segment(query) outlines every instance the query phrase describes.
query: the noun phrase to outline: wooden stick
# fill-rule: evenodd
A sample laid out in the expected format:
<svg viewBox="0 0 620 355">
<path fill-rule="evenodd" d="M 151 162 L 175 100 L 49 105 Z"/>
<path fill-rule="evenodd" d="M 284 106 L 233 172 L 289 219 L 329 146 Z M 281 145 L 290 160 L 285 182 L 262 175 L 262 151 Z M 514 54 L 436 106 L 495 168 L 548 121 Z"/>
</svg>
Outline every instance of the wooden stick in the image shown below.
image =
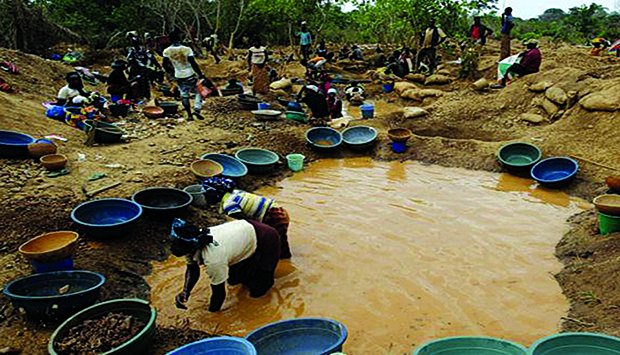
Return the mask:
<svg viewBox="0 0 620 355">
<path fill-rule="evenodd" d="M 185 148 L 184 144 L 183 146 L 182 146 L 168 150 L 162 151 L 160 154 L 162 155 L 166 155 L 175 152 L 179 151 Z"/>
<path fill-rule="evenodd" d="M 83 190 L 87 197 L 91 197 L 95 196 L 95 195 L 105 191 L 116 187 L 122 184 L 120 183 L 122 182 L 115 182 L 115 183 L 105 186 L 89 192 L 89 191 L 86 190 L 84 186 Z"/>
<path fill-rule="evenodd" d="M 573 322 L 581 326 L 588 327 L 593 327 L 595 324 L 587 322 L 574 318 L 570 317 L 561 317 L 562 320 Z"/>
<path fill-rule="evenodd" d="M 620 171 L 620 169 L 616 168 L 600 163 L 592 161 L 588 159 L 573 155 L 576 159 L 581 160 L 588 163 L 601 167 L 611 170 L 618 171 Z"/>
</svg>

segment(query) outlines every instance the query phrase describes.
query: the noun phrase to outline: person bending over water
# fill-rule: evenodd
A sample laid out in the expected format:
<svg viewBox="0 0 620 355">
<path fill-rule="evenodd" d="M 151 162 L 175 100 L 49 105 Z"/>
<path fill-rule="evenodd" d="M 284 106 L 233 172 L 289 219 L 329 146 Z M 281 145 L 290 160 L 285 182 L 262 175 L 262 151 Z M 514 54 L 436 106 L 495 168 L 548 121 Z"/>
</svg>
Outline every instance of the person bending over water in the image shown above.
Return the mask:
<svg viewBox="0 0 620 355">
<path fill-rule="evenodd" d="M 172 254 L 179 257 L 186 256 L 187 262 L 183 291 L 176 296 L 175 301 L 176 307 L 180 309 L 187 309 L 186 303 L 200 277 L 200 265 L 204 266 L 205 270 L 211 281 L 211 294 L 209 308 L 210 313 L 220 311 L 225 300 L 226 294 L 226 280 L 231 285 L 242 284 L 249 288 L 251 298 L 257 298 L 266 294 L 274 284 L 275 270 L 280 258 L 280 240 L 278 232 L 273 228 L 262 223 L 251 220 L 239 220 L 215 226 L 204 230 L 178 219 L 174 220 L 171 235 L 172 239 L 171 250 Z"/>
</svg>

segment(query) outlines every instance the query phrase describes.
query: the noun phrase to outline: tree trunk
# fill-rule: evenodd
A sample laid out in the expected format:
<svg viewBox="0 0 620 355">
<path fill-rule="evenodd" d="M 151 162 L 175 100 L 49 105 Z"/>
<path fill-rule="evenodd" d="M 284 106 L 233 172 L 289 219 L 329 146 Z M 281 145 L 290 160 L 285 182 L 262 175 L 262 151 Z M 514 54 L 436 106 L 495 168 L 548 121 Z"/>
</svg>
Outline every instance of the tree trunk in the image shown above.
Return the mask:
<svg viewBox="0 0 620 355">
<path fill-rule="evenodd" d="M 244 0 L 240 0 L 240 4 L 239 13 L 235 27 L 233 31 L 231 32 L 229 40 L 228 48 L 229 52 L 232 52 L 234 41 L 234 40 L 239 29 L 244 12 L 245 8 L 245 2 Z"/>
</svg>

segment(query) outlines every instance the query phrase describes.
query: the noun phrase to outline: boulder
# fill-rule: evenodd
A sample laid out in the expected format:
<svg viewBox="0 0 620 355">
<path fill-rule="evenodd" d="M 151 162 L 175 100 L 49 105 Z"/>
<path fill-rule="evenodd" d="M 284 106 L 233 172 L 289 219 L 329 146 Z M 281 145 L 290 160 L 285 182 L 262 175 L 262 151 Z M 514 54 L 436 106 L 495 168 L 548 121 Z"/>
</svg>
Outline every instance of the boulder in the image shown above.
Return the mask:
<svg viewBox="0 0 620 355">
<path fill-rule="evenodd" d="M 452 78 L 448 76 L 439 74 L 435 74 L 430 76 L 425 80 L 425 85 L 442 85 L 449 84 L 452 80 Z"/>
<path fill-rule="evenodd" d="M 482 91 L 488 89 L 491 83 L 485 78 L 481 78 L 472 84 L 475 91 Z"/>
<path fill-rule="evenodd" d="M 546 119 L 542 116 L 537 114 L 531 113 L 524 113 L 519 116 L 519 119 L 525 121 L 533 123 L 539 123 L 545 120 Z"/>
<path fill-rule="evenodd" d="M 400 97 L 403 98 L 420 101 L 428 97 L 438 97 L 443 95 L 444 93 L 443 91 L 434 89 L 409 89 L 400 94 Z"/>
<path fill-rule="evenodd" d="M 405 79 L 415 82 L 420 83 L 424 83 L 426 80 L 426 76 L 422 74 L 418 73 L 412 73 L 405 76 Z"/>
<path fill-rule="evenodd" d="M 528 89 L 533 92 L 541 93 L 544 92 L 553 85 L 553 83 L 546 81 L 541 81 L 543 82 L 538 82 L 531 85 Z"/>
<path fill-rule="evenodd" d="M 405 107 L 404 110 L 403 117 L 406 119 L 410 119 L 420 117 L 427 115 L 428 115 L 428 111 L 420 107 Z"/>
<path fill-rule="evenodd" d="M 398 94 L 402 96 L 402 94 L 406 91 L 412 89 L 416 89 L 417 91 L 418 87 L 414 84 L 409 82 L 406 82 L 402 81 L 404 82 L 396 82 L 394 85 L 394 89 Z"/>
<path fill-rule="evenodd" d="M 290 88 L 293 84 L 291 80 L 289 79 L 284 78 L 277 81 L 275 81 L 270 84 L 270 88 L 273 90 L 282 90 Z"/>
<path fill-rule="evenodd" d="M 603 92 L 598 93 L 593 93 L 586 96 L 579 101 L 580 105 L 585 109 L 591 111 L 607 111 L 611 112 L 620 110 L 620 102 L 617 96 L 615 97 L 607 95 Z"/>
<path fill-rule="evenodd" d="M 545 95 L 547 99 L 551 100 L 554 103 L 558 105 L 562 106 L 566 104 L 568 100 L 568 96 L 564 90 L 558 87 L 551 87 L 545 91 Z"/>
<path fill-rule="evenodd" d="M 552 117 L 559 111 L 559 107 L 554 103 L 548 99 L 546 99 L 546 98 L 542 100 L 540 105 L 547 114 L 551 117 Z"/>
</svg>

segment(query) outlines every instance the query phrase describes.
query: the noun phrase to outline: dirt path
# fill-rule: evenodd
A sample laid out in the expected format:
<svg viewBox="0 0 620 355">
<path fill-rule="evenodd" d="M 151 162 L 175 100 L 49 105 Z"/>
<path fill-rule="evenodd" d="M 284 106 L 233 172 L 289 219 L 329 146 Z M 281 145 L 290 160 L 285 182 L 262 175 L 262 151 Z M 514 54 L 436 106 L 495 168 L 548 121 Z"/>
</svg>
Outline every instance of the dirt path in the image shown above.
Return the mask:
<svg viewBox="0 0 620 355">
<path fill-rule="evenodd" d="M 136 113 L 131 115 L 124 127 L 135 136 L 128 144 L 86 147 L 84 134 L 78 130 L 45 118 L 40 103 L 53 97 L 69 67 L 12 51 L 1 50 L 0 55 L 17 63 L 23 74 L 6 78 L 10 83 L 20 88 L 19 94 L 0 94 L 0 128 L 21 131 L 38 137 L 52 133 L 66 137 L 68 142 L 60 145 L 60 152 L 69 157 L 71 174 L 53 179 L 46 177 L 41 167 L 29 160 L 0 160 L 0 197 L 3 207 L 0 224 L 4 234 L 0 239 L 0 259 L 5 267 L 0 272 L 0 284 L 27 273 L 30 269 L 15 251 L 20 244 L 40 233 L 71 228 L 70 211 L 77 204 L 87 200 L 82 191 L 83 184 L 92 189 L 117 181 L 122 182 L 119 187 L 103 193 L 96 197 L 128 197 L 145 186 L 187 186 L 194 180 L 187 166 L 201 154 L 210 151 L 231 153 L 244 146 L 258 146 L 285 155 L 292 152 L 303 153 L 311 160 L 321 157 L 305 146 L 303 134 L 307 126 L 289 122 L 256 122 L 250 113 L 239 111 L 233 98 L 216 98 L 208 100 L 205 106 L 205 121 L 149 120 Z M 405 101 L 392 94 L 379 94 L 374 98 L 404 106 L 423 106 L 431 113 L 425 118 L 406 120 L 397 112 L 383 115 L 364 123 L 378 128 L 381 140 L 371 155 L 380 160 L 416 160 L 427 163 L 481 170 L 500 171 L 495 159 L 496 149 L 508 140 L 526 140 L 540 145 L 547 154 L 575 155 L 586 157 L 596 162 L 620 168 L 620 137 L 617 123 L 620 116 L 618 112 L 589 112 L 578 106 L 566 111 L 560 118 L 535 125 L 518 119 L 521 113 L 538 108 L 539 95 L 528 91 L 524 84 L 547 80 L 583 90 L 598 90 L 620 73 L 619 65 L 590 57 L 572 48 L 559 48 L 546 58 L 542 73 L 514 84 L 502 92 L 476 93 L 463 81 L 439 88 L 447 93 L 443 97 L 419 102 Z M 616 234 L 603 239 L 596 235 L 594 215 L 590 212 L 572 219 L 575 227 L 558 246 L 558 255 L 567 266 L 557 277 L 564 292 L 571 301 L 570 320 L 563 325 L 567 329 L 596 330 L 618 335 L 620 320 L 613 317 L 620 298 L 616 283 L 610 281 L 620 267 L 616 251 L 620 235 Z M 164 260 L 168 255 L 166 240 L 169 224 L 155 221 L 143 221 L 135 233 L 122 240 L 81 240 L 75 262 L 78 267 L 104 273 L 109 278 L 101 298 L 136 297 L 148 299 L 150 290 L 142 277 L 150 273 L 149 263 L 154 260 Z M 2 298 L 0 304 L 0 348 L 7 346 L 21 349 L 26 353 L 43 353 L 52 327 L 47 328 L 28 322 Z M 576 182 L 566 190 L 570 194 L 589 199 L 604 190 L 603 178 L 612 172 L 594 164 L 584 163 Z M 164 352 L 189 341 L 205 337 L 206 333 L 174 329 L 160 329 L 157 352 Z M 385 130 L 397 126 L 411 128 L 416 134 L 407 153 L 398 155 L 389 150 Z M 270 176 L 244 178 L 239 185 L 248 190 L 272 184 L 290 174 L 283 164 Z M 221 78 L 243 74 L 239 62 L 209 68 L 209 76 Z M 192 210 L 189 220 L 216 223 L 222 219 L 214 210 Z M 106 179 L 87 183 L 87 178 L 94 173 L 106 173 Z M 368 90 L 379 93 L 379 84 L 371 84 Z M 86 161 L 78 163 L 78 153 L 85 154 Z M 341 156 L 354 156 L 344 150 Z"/>
</svg>

